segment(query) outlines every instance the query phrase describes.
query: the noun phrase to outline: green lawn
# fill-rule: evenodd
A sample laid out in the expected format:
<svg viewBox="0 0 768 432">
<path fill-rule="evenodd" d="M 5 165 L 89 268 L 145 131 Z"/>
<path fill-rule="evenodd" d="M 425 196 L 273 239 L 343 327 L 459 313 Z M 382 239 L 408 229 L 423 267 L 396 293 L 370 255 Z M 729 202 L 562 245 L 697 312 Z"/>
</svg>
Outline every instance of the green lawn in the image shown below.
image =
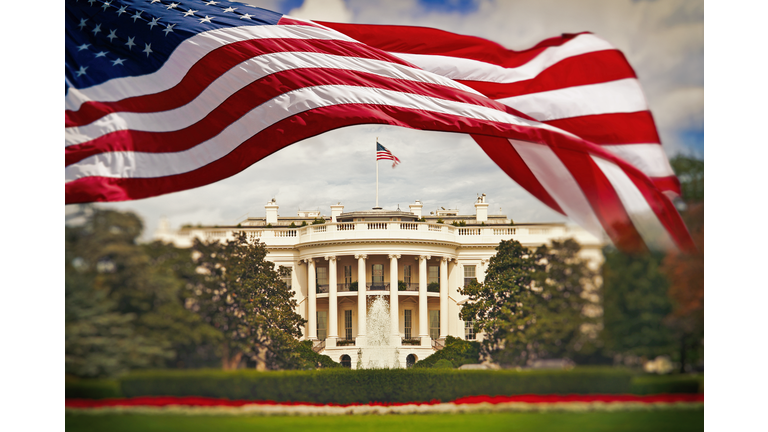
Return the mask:
<svg viewBox="0 0 768 432">
<path fill-rule="evenodd" d="M 429 415 L 372 415 L 301 417 L 283 416 L 267 417 L 257 416 L 137 415 L 130 414 L 112 415 L 66 414 L 66 430 L 104 432 L 139 431 L 144 432 L 161 431 L 165 432 L 224 431 L 230 432 L 245 431 L 293 431 L 302 430 L 314 432 L 329 431 L 338 432 L 351 431 L 397 431 L 442 432 L 454 430 L 491 432 L 496 431 L 533 431 L 538 432 L 561 431 L 597 432 L 650 431 L 704 431 L 704 410 L 670 410 L 657 411 L 599 412 L 576 413 L 566 412 L 542 413 L 516 413 Z"/>
</svg>

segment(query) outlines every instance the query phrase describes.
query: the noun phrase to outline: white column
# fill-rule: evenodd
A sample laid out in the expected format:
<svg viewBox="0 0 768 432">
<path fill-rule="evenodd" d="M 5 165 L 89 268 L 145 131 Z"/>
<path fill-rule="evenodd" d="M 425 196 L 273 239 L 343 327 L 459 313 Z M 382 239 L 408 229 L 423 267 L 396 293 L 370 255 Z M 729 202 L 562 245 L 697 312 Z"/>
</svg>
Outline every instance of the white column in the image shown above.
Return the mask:
<svg viewBox="0 0 768 432">
<path fill-rule="evenodd" d="M 361 346 L 365 345 L 366 327 L 367 303 L 366 280 L 366 261 L 367 255 L 362 254 L 354 256 L 358 261 L 358 333 L 356 341 L 356 346 Z"/>
<path fill-rule="evenodd" d="M 308 310 L 307 314 L 308 324 L 308 340 L 317 340 L 317 317 L 316 304 L 317 300 L 316 287 L 316 274 L 314 260 L 310 258 L 305 260 L 307 264 L 308 290 Z"/>
<path fill-rule="evenodd" d="M 429 322 L 427 298 L 427 283 L 428 279 L 427 268 L 427 262 L 431 257 L 422 255 L 418 257 L 419 261 L 419 336 L 421 340 L 421 346 L 431 346 L 431 343 L 429 333 Z"/>
<path fill-rule="evenodd" d="M 336 256 L 326 256 L 325 258 L 329 264 L 329 268 L 328 272 L 329 278 L 329 321 L 328 336 L 326 340 L 326 347 L 332 347 L 336 346 L 336 340 L 338 337 L 338 324 L 337 301 L 337 281 Z"/>
<path fill-rule="evenodd" d="M 448 285 L 448 263 L 449 257 L 442 257 L 440 263 L 440 307 L 440 339 L 445 339 L 448 327 Z"/>
<path fill-rule="evenodd" d="M 390 303 L 391 329 L 391 335 L 390 344 L 393 346 L 401 346 L 401 339 L 399 329 L 399 305 L 398 282 L 398 263 L 397 261 L 400 257 L 400 255 L 390 254 Z"/>
</svg>

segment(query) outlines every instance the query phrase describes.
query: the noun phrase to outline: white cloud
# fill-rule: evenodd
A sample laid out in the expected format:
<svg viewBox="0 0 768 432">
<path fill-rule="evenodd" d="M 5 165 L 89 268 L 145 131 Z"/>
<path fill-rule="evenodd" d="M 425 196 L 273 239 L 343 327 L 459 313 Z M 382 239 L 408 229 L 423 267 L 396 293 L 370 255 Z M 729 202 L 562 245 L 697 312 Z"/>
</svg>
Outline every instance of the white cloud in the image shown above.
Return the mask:
<svg viewBox="0 0 768 432">
<path fill-rule="evenodd" d="M 352 18 L 352 14 L 347 8 L 343 0 L 306 0 L 301 7 L 291 10 L 288 15 L 298 18 L 321 21 L 340 22 L 350 22 Z"/>
</svg>

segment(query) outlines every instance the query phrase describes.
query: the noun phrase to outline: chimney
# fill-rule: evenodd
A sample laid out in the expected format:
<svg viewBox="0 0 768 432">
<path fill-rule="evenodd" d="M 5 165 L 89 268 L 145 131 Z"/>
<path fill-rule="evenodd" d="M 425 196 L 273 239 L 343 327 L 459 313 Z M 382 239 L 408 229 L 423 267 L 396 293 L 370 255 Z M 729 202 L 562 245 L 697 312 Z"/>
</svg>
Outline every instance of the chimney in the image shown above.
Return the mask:
<svg viewBox="0 0 768 432">
<path fill-rule="evenodd" d="M 279 207 L 276 202 L 274 198 L 265 205 L 266 221 L 267 224 L 276 224 L 278 219 L 278 209 Z"/>
<path fill-rule="evenodd" d="M 489 205 L 486 201 L 486 195 L 482 193 L 482 196 L 478 197 L 477 201 L 474 205 L 476 209 L 476 218 L 477 222 L 484 222 L 488 220 L 488 207 Z"/>
<path fill-rule="evenodd" d="M 416 200 L 414 204 L 409 205 L 410 211 L 410 212 L 414 214 L 419 218 L 423 217 L 422 216 L 422 207 L 423 207 L 422 203 L 418 200 Z"/>
<path fill-rule="evenodd" d="M 337 218 L 343 211 L 344 205 L 341 205 L 340 202 L 336 205 L 332 205 L 330 206 L 331 210 L 332 223 L 336 223 L 337 222 Z"/>
</svg>

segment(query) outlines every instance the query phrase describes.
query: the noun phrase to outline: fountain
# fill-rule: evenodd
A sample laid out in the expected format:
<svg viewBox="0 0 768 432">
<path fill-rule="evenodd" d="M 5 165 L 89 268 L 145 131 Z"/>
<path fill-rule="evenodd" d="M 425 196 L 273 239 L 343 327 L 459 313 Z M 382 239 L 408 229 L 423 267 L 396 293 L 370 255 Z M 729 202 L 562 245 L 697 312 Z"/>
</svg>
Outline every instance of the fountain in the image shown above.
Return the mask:
<svg viewBox="0 0 768 432">
<path fill-rule="evenodd" d="M 390 342 L 391 332 L 391 320 L 388 299 L 384 296 L 379 296 L 371 302 L 369 307 L 366 322 L 366 328 L 368 333 L 366 346 L 364 350 L 368 360 L 366 368 L 371 369 L 380 368 L 399 368 L 399 351 L 396 347 L 392 347 Z M 363 365 L 362 356 L 362 352 L 359 352 L 358 363 L 358 368 Z"/>
</svg>

